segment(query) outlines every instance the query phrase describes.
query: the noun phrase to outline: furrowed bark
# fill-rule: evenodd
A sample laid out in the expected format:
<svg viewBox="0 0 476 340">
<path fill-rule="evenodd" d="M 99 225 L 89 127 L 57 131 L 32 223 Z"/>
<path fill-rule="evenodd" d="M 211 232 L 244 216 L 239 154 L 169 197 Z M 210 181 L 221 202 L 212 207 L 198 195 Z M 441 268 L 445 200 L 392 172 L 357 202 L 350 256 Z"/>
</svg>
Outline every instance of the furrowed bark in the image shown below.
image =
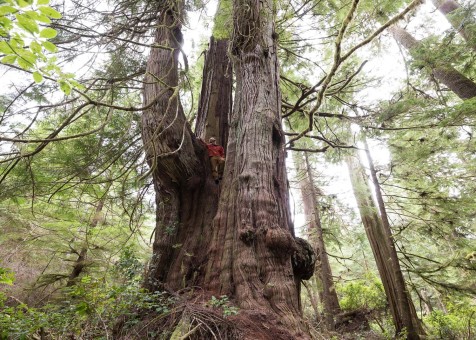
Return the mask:
<svg viewBox="0 0 476 340">
<path fill-rule="evenodd" d="M 150 262 L 145 285 L 151 290 L 167 288 L 175 290 L 191 285 L 199 276 L 201 265 L 204 261 L 203 249 L 207 247 L 209 239 L 209 226 L 215 213 L 218 191 L 209 174 L 208 158 L 203 146 L 196 140 L 184 115 L 179 96 L 178 58 L 182 39 L 181 29 L 182 11 L 182 2 L 167 2 L 159 13 L 155 38 L 148 60 L 144 82 L 144 105 L 149 107 L 142 115 L 142 134 L 146 156 L 151 170 L 156 196 L 156 224 L 153 247 L 153 255 Z"/>
<path fill-rule="evenodd" d="M 244 311 L 259 310 L 269 316 L 278 317 L 293 335 L 304 337 L 300 318 L 298 278 L 293 274 L 291 257 L 297 248 L 290 216 L 285 160 L 284 138 L 280 118 L 280 94 L 278 84 L 279 79 L 273 18 L 273 1 L 236 0 L 233 9 L 234 30 L 231 46 L 233 65 L 236 75 L 236 89 L 228 142 L 224 182 L 217 215 L 213 224 L 213 237 L 206 279 L 206 285 L 209 290 L 221 294 L 232 295 Z"/>
<path fill-rule="evenodd" d="M 212 180 L 208 158 L 202 144 L 195 139 L 183 114 L 178 95 L 178 55 L 181 41 L 180 26 L 181 13 L 179 6 L 167 8 L 159 15 L 155 46 L 150 53 L 144 87 L 144 104 L 151 107 L 143 113 L 143 140 L 156 191 L 157 219 L 152 257 L 145 285 L 151 289 L 167 288 L 172 290 L 199 285 L 204 293 L 210 295 L 227 295 L 240 306 L 242 321 L 249 315 L 250 325 L 257 321 L 280 328 L 284 338 L 307 338 L 302 326 L 299 302 L 300 271 L 293 272 L 292 256 L 299 251 L 313 253 L 302 241 L 296 242 L 290 217 L 285 161 L 284 135 L 281 127 L 279 81 L 273 25 L 273 1 L 266 2 L 250 1 L 236 1 L 234 18 L 233 61 L 237 76 L 235 104 L 230 120 L 230 128 L 223 184 L 217 186 Z M 198 128 L 202 136 L 208 136 L 207 125 L 221 127 L 225 124 L 213 125 L 211 116 L 217 116 L 223 123 L 226 118 L 220 116 L 224 111 L 215 111 L 222 98 L 211 99 L 205 94 L 200 104 Z M 214 75 L 205 71 L 206 84 L 212 84 Z M 205 85 L 203 91 L 212 94 L 214 90 Z M 218 67 L 205 67 L 217 73 Z M 218 130 L 217 136 L 227 136 Z M 221 192 L 218 203 L 219 188 Z"/>
<path fill-rule="evenodd" d="M 449 65 L 444 66 L 440 65 L 431 66 L 431 70 L 434 77 L 449 88 L 453 92 L 462 99 L 468 99 L 476 96 L 476 83 L 475 83 L 458 71 Z M 411 53 L 412 50 L 418 48 L 420 42 L 417 40 L 402 28 L 394 25 L 389 28 L 389 30 L 395 39 Z"/>
</svg>

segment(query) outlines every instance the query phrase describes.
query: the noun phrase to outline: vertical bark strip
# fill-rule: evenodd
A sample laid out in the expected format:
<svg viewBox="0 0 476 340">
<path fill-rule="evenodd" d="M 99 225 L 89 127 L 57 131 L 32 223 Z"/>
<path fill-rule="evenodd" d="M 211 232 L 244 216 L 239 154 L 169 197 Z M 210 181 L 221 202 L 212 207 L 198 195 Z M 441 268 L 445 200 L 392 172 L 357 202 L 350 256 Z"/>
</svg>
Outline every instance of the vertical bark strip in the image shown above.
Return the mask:
<svg viewBox="0 0 476 340">
<path fill-rule="evenodd" d="M 231 62 L 227 54 L 228 39 L 223 39 L 215 40 L 213 36 L 210 39 L 209 48 L 205 56 L 205 60 L 200 98 L 198 109 L 197 122 L 195 132 L 196 135 L 207 141 L 212 136 L 217 137 L 217 143 L 225 148 L 228 140 L 228 121 L 232 108 L 232 67 Z"/>
<path fill-rule="evenodd" d="M 476 84 L 471 80 L 449 65 L 433 65 L 431 70 L 434 77 L 449 88 L 453 92 L 462 99 L 468 99 L 476 96 Z M 415 38 L 402 28 L 394 25 L 389 28 L 389 30 L 395 39 L 395 40 L 403 46 L 410 52 L 414 49 L 418 48 L 420 44 Z"/>
<path fill-rule="evenodd" d="M 399 268 L 398 259 L 394 248 L 390 230 L 386 230 L 383 224 L 381 217 L 378 213 L 378 209 L 374 202 L 364 169 L 358 158 L 357 153 L 347 158 L 347 162 L 354 194 L 356 198 L 361 217 L 377 266 L 382 281 L 396 329 L 397 334 L 406 334 L 406 339 L 419 339 L 424 333 L 414 311 L 414 307 L 406 289 L 404 282 L 403 277 L 397 278 L 398 272 L 401 276 L 401 271 L 396 270 Z"/>
<path fill-rule="evenodd" d="M 225 176 L 217 214 L 213 224 L 213 239 L 211 247 L 206 280 L 208 289 L 219 294 L 233 295 L 244 311 L 260 310 L 273 317 L 278 316 L 289 331 L 298 337 L 301 329 L 298 290 L 291 262 L 291 256 L 296 247 L 290 215 L 285 160 L 284 136 L 280 119 L 280 94 L 278 84 L 279 79 L 273 19 L 273 1 L 236 0 L 233 9 L 234 30 L 231 45 L 233 65 L 236 75 L 236 87 L 225 168 Z"/>
<path fill-rule="evenodd" d="M 320 278 L 322 286 L 321 296 L 324 307 L 324 314 L 327 328 L 330 330 L 335 330 L 335 324 L 334 315 L 340 312 L 340 307 L 334 285 L 332 273 L 323 237 L 323 231 L 320 218 L 319 206 L 317 200 L 317 196 L 312 169 L 309 160 L 308 154 L 304 152 L 304 164 L 301 158 L 295 157 L 295 163 L 298 170 L 304 170 L 304 175 L 300 183 L 300 188 L 302 196 L 305 216 L 307 221 L 309 221 L 309 231 L 315 231 L 316 243 L 318 258 L 316 269 Z"/>
</svg>

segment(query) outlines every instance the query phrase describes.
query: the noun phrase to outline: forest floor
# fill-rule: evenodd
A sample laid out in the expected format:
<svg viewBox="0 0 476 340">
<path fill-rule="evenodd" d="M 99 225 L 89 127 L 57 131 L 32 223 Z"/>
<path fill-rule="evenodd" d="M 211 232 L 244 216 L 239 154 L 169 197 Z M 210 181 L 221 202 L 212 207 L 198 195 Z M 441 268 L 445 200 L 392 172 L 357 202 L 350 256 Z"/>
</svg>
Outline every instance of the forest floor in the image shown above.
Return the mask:
<svg viewBox="0 0 476 340">
<path fill-rule="evenodd" d="M 342 313 L 336 317 L 338 321 L 336 332 L 328 332 L 315 325 L 309 325 L 310 337 L 305 333 L 297 333 L 285 327 L 281 320 L 271 317 L 264 312 L 256 311 L 241 311 L 234 315 L 223 316 L 222 310 L 210 308 L 191 303 L 183 306 L 174 313 L 170 313 L 166 318 L 154 313 L 147 313 L 138 317 L 142 320 L 132 327 L 127 327 L 127 317 L 118 323 L 114 333 L 114 338 L 126 340 L 139 339 L 155 339 L 154 335 L 160 335 L 170 339 L 192 339 L 199 340 L 204 339 L 247 340 L 291 340 L 295 339 L 324 340 L 354 340 L 358 339 L 373 340 L 386 340 L 383 336 L 370 329 L 368 318 L 372 312 L 360 310 Z"/>
</svg>

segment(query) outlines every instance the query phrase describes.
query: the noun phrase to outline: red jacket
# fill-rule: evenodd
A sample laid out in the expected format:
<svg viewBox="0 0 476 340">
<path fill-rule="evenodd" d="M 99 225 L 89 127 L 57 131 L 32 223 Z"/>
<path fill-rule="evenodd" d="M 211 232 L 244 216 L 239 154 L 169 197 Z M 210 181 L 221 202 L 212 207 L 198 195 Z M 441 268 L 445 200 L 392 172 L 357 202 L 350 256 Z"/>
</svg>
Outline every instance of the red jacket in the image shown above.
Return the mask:
<svg viewBox="0 0 476 340">
<path fill-rule="evenodd" d="M 209 157 L 215 157 L 213 156 L 219 157 L 223 157 L 224 159 L 224 150 L 222 146 L 218 145 L 210 144 L 206 144 L 207 148 Z"/>
</svg>

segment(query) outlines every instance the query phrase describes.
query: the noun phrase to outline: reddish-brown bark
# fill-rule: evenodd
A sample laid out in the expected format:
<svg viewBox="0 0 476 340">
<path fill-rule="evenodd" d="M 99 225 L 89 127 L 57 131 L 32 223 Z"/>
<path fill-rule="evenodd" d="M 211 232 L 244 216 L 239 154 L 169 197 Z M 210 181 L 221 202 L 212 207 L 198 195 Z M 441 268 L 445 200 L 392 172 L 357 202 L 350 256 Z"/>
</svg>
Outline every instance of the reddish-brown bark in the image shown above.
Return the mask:
<svg viewBox="0 0 476 340">
<path fill-rule="evenodd" d="M 216 137 L 217 143 L 226 149 L 228 138 L 228 121 L 232 108 L 232 65 L 227 54 L 228 40 L 226 39 L 215 40 L 213 36 L 211 36 L 208 50 L 205 54 L 205 59 L 199 105 L 198 107 L 197 122 L 195 130 L 195 134 L 207 142 L 210 137 Z"/>
<path fill-rule="evenodd" d="M 181 42 L 180 25 L 182 15 L 178 7 L 164 8 L 159 17 L 154 47 L 150 53 L 144 85 L 144 104 L 149 107 L 143 114 L 142 127 L 144 146 L 152 174 L 156 193 L 157 215 L 152 257 L 149 267 L 146 286 L 151 289 L 165 288 L 172 290 L 199 285 L 205 294 L 227 295 L 239 306 L 242 323 L 250 325 L 262 324 L 262 338 L 273 338 L 272 334 L 284 334 L 281 338 L 306 337 L 300 318 L 299 293 L 300 280 L 310 271 L 301 268 L 298 260 L 306 256 L 294 256 L 296 264 L 293 272 L 292 255 L 301 249 L 303 254 L 313 253 L 300 241 L 296 243 L 290 218 L 285 161 L 284 137 L 280 120 L 280 95 L 278 87 L 278 69 L 272 17 L 272 2 L 235 1 L 235 35 L 233 39 L 234 66 L 237 78 L 235 103 L 231 119 L 223 184 L 217 186 L 211 179 L 207 156 L 203 146 L 193 135 L 183 114 L 178 95 L 178 56 Z M 213 102 L 208 98 L 201 100 L 198 127 L 213 116 L 220 117 L 225 110 L 217 112 L 218 102 L 229 94 Z M 221 130 L 226 124 L 219 123 L 217 135 L 226 138 Z M 200 134 L 208 136 L 206 124 Z M 211 94 L 212 90 L 205 85 L 204 91 Z M 221 192 L 218 205 L 219 187 Z"/>
<path fill-rule="evenodd" d="M 300 323 L 299 280 L 293 273 L 291 257 L 297 248 L 290 216 L 288 196 L 288 186 L 285 168 L 284 136 L 280 119 L 280 94 L 278 84 L 278 68 L 272 16 L 273 1 L 236 1 L 234 8 L 234 35 L 231 42 L 232 58 L 236 75 L 236 88 L 234 105 L 232 113 L 223 187 L 218 211 L 213 223 L 213 237 L 206 279 L 206 288 L 215 292 L 233 296 L 243 310 L 259 310 L 266 315 L 278 317 L 294 336 L 305 336 Z"/>
<path fill-rule="evenodd" d="M 152 257 L 146 279 L 146 286 L 151 289 L 164 288 L 175 290 L 189 286 L 197 277 L 204 259 L 204 250 L 208 245 L 211 222 L 216 210 L 218 194 L 218 189 L 211 178 L 207 155 L 202 144 L 196 140 L 184 115 L 178 95 L 178 57 L 182 40 L 181 31 L 181 12 L 180 3 L 173 3 L 176 7 L 165 8 L 160 12 L 155 38 L 155 43 L 150 53 L 144 81 L 144 104 L 149 107 L 142 115 L 142 134 L 147 160 L 151 169 L 156 195 L 157 214 Z"/>
</svg>

